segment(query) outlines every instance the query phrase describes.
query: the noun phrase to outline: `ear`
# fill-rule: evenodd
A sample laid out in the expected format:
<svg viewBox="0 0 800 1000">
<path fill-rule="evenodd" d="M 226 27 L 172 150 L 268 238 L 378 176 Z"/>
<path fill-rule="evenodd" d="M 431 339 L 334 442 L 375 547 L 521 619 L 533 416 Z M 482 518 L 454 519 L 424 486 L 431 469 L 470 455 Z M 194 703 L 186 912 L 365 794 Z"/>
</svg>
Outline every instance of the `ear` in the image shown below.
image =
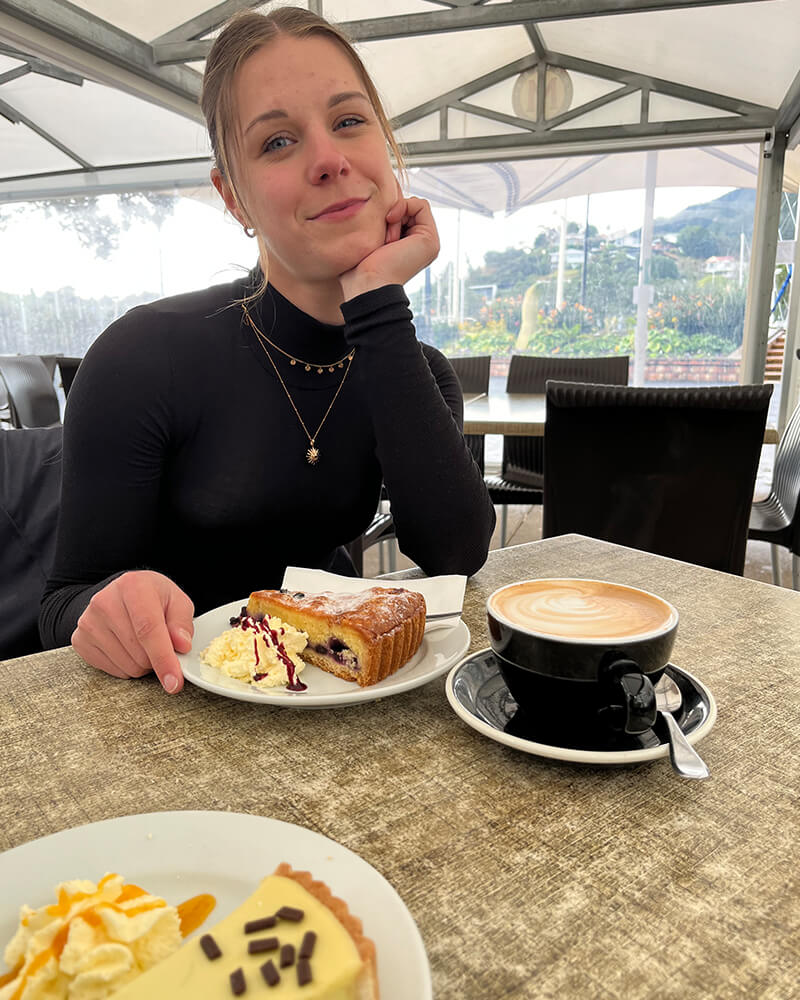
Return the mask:
<svg viewBox="0 0 800 1000">
<path fill-rule="evenodd" d="M 227 209 L 239 223 L 243 228 L 247 227 L 248 223 L 243 214 L 231 186 L 218 168 L 214 166 L 210 175 L 212 183 L 220 195 Z"/>
</svg>

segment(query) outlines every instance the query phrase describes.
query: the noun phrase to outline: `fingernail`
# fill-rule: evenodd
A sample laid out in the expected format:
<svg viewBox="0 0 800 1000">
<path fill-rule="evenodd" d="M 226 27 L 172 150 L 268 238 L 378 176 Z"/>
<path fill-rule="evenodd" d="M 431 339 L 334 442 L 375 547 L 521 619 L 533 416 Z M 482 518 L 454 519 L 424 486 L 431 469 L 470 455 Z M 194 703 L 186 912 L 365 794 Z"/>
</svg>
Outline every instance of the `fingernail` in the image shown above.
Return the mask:
<svg viewBox="0 0 800 1000">
<path fill-rule="evenodd" d="M 163 685 L 166 691 L 171 694 L 177 690 L 178 686 L 178 680 L 173 674 L 169 674 L 164 677 Z"/>
<path fill-rule="evenodd" d="M 178 631 L 179 636 L 185 641 L 191 644 L 192 640 L 192 636 L 186 629 L 180 628 Z"/>
</svg>

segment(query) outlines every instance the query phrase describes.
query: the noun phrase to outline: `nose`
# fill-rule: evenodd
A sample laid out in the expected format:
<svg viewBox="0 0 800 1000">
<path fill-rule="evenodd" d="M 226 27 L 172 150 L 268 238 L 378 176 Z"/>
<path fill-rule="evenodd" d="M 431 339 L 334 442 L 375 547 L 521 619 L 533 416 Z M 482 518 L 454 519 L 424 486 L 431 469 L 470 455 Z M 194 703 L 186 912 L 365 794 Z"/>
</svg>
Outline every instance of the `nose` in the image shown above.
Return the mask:
<svg viewBox="0 0 800 1000">
<path fill-rule="evenodd" d="M 310 183 L 317 185 L 347 174 L 350 169 L 349 162 L 332 135 L 325 133 L 311 138 L 309 142 L 309 152 L 307 172 Z"/>
</svg>

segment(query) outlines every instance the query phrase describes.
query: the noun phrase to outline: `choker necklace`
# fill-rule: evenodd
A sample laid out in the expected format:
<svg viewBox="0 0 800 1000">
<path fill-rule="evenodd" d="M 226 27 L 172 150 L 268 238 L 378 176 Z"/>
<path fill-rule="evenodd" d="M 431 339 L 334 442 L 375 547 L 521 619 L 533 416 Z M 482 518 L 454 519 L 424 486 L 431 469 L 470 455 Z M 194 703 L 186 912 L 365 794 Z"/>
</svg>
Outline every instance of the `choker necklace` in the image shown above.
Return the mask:
<svg viewBox="0 0 800 1000">
<path fill-rule="evenodd" d="M 309 442 L 305 457 L 309 464 L 316 465 L 320 457 L 320 452 L 316 445 L 316 439 L 335 403 L 347 377 L 355 354 L 355 348 L 351 349 L 341 360 L 330 365 L 314 366 L 290 355 L 275 344 L 257 327 L 244 304 L 241 306 L 245 317 L 255 333 L 258 341 L 271 365 Z M 330 372 L 334 372 L 334 367 L 343 368 L 345 360 L 347 364 L 341 381 L 313 436 L 309 431 L 280 373 L 274 360 L 267 349 L 266 342 L 289 359 L 292 365 L 301 364 L 305 366 L 305 370 L 309 371 L 313 367 L 317 367 L 317 373 L 321 373 L 327 367 Z"/>
<path fill-rule="evenodd" d="M 291 366 L 302 365 L 307 373 L 315 369 L 317 374 L 321 374 L 326 370 L 332 373 L 336 367 L 343 368 L 345 361 L 351 360 L 351 352 L 349 352 L 336 361 L 323 363 L 317 363 L 305 361 L 292 355 L 273 342 L 259 329 L 255 325 L 245 305 L 241 305 L 248 321 L 257 334 L 263 346 L 264 342 L 288 359 Z"/>
</svg>

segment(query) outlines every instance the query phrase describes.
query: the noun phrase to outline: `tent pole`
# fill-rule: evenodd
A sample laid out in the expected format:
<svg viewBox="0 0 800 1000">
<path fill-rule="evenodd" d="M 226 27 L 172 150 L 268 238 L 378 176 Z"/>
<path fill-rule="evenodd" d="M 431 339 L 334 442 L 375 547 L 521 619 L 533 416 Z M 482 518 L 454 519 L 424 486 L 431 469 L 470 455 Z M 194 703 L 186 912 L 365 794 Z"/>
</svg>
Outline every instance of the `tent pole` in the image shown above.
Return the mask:
<svg viewBox="0 0 800 1000">
<path fill-rule="evenodd" d="M 567 225 L 567 199 L 565 199 L 562 206 L 558 261 L 557 270 L 556 299 L 554 306 L 556 310 L 561 310 L 564 302 L 564 288 L 565 268 Z"/>
<path fill-rule="evenodd" d="M 658 153 L 652 150 L 647 152 L 645 172 L 645 198 L 640 253 L 638 284 L 634 291 L 634 300 L 637 306 L 637 315 L 634 342 L 634 356 L 633 385 L 644 386 L 648 336 L 648 310 L 653 298 L 653 287 L 650 282 L 653 233 L 654 200 L 656 184 Z"/>
<path fill-rule="evenodd" d="M 771 148 L 762 142 L 758 180 L 750 267 L 744 325 L 740 379 L 741 384 L 761 384 L 764 380 L 764 375 L 777 246 L 786 140 L 785 132 L 776 132 Z"/>
<path fill-rule="evenodd" d="M 795 234 L 795 245 L 792 278 L 786 326 L 786 336 L 782 371 L 781 392 L 778 417 L 778 431 L 782 434 L 788 418 L 800 401 L 800 321 L 800 190 L 798 196 L 798 210 Z"/>
</svg>

